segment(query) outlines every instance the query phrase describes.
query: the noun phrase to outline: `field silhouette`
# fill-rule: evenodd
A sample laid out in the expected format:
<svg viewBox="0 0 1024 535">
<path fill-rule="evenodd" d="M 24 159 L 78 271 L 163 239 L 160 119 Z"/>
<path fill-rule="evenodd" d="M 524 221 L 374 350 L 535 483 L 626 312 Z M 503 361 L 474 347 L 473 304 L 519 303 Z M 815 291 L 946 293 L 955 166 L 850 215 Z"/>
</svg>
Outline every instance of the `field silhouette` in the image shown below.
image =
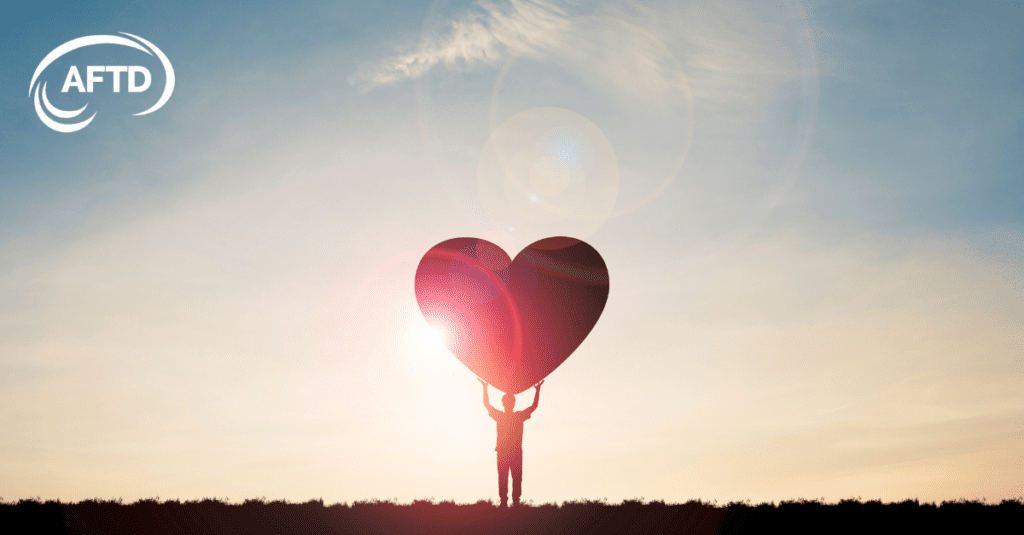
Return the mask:
<svg viewBox="0 0 1024 535">
<path fill-rule="evenodd" d="M 463 505 L 448 501 L 417 500 L 409 504 L 377 500 L 325 506 L 321 499 L 298 503 L 258 499 L 236 504 L 210 498 L 186 502 L 145 499 L 126 505 L 118 501 L 85 500 L 77 503 L 31 500 L 0 502 L 0 525 L 10 532 L 88 534 L 150 533 L 157 534 L 469 534 L 716 534 L 745 533 L 973 533 L 1006 532 L 1024 521 L 1024 499 L 1006 500 L 996 504 L 961 499 L 934 504 L 910 500 L 899 502 L 845 500 L 832 504 L 817 500 L 801 500 L 756 504 L 733 502 L 722 506 L 698 500 L 672 505 L 659 501 L 626 500 L 619 505 L 590 500 L 501 508 L 485 500 Z"/>
</svg>

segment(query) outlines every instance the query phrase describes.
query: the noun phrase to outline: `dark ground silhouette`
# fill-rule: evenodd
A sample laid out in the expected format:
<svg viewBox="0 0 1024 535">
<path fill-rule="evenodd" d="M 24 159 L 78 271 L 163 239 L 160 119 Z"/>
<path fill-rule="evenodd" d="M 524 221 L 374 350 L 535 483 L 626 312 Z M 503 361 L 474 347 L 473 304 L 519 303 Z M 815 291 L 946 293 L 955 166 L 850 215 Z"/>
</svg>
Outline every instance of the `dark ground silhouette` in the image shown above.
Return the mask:
<svg viewBox="0 0 1024 535">
<path fill-rule="evenodd" d="M 698 500 L 676 505 L 662 502 L 625 501 L 617 506 L 600 501 L 578 501 L 503 509 L 483 500 L 474 504 L 420 500 L 407 504 L 379 500 L 326 506 L 320 501 L 293 503 L 282 501 L 249 500 L 237 505 L 213 499 L 182 502 L 147 500 L 125 505 L 118 501 L 87 500 L 76 503 L 29 500 L 0 504 L 0 524 L 7 533 L 146 534 L 375 534 L 633 534 L 828 533 L 1010 533 L 1018 531 L 1024 519 L 1024 500 L 1004 500 L 998 504 L 961 500 L 933 504 L 909 500 L 898 503 L 846 500 L 833 505 L 810 499 L 753 505 L 733 502 L 722 506 Z"/>
</svg>

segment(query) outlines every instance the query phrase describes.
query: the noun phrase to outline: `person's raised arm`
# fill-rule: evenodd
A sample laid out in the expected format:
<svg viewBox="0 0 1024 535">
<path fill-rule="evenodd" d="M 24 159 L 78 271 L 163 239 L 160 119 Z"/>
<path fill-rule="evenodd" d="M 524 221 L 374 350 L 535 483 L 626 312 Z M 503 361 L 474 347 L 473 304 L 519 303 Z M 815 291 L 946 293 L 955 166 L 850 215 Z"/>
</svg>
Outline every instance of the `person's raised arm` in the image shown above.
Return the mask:
<svg viewBox="0 0 1024 535">
<path fill-rule="evenodd" d="M 537 408 L 539 403 L 540 389 L 544 381 L 543 380 L 536 385 L 535 386 L 535 396 L 532 404 L 527 410 L 531 413 Z"/>
<path fill-rule="evenodd" d="M 489 401 L 488 383 L 483 380 L 478 378 L 478 381 L 482 384 L 483 388 L 483 402 L 485 407 L 488 411 L 489 415 L 493 417 L 498 410 L 492 406 Z"/>
</svg>

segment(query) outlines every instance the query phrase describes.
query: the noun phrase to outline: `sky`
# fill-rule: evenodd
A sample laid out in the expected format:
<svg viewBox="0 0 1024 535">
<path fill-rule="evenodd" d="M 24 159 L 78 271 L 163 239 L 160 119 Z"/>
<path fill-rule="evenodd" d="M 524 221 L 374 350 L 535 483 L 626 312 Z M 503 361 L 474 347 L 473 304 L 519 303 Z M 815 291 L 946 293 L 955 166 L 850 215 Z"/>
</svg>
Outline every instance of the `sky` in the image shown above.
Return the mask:
<svg viewBox="0 0 1024 535">
<path fill-rule="evenodd" d="M 1024 92 L 1024 2 L 717 2 L 441 1 L 433 2 L 34 2 L 11 7 L 0 21 L 0 452 L 0 499 L 322 499 L 329 503 L 376 499 L 496 500 L 494 434 L 475 376 L 444 347 L 420 314 L 412 286 L 417 263 L 430 246 L 463 235 L 491 240 L 512 255 L 538 239 L 565 234 L 591 243 L 608 264 L 611 290 L 603 314 L 585 341 L 545 382 L 538 410 L 524 426 L 524 499 L 540 504 L 577 499 L 702 501 L 1009 499 L 1024 496 Z M 169 79 L 157 55 L 106 43 L 72 50 L 41 71 L 53 107 L 97 115 L 77 133 L 54 132 L 41 121 L 27 89 L 44 56 L 73 38 L 135 35 L 158 47 L 174 67 L 173 95 L 147 116 Z M 149 90 L 113 92 L 109 71 L 90 92 L 60 91 L 74 65 L 85 79 L 87 66 L 144 66 L 153 76 Z M 566 150 L 573 172 L 551 164 L 550 147 Z M 516 173 L 528 177 L 529 198 L 509 184 Z"/>
</svg>

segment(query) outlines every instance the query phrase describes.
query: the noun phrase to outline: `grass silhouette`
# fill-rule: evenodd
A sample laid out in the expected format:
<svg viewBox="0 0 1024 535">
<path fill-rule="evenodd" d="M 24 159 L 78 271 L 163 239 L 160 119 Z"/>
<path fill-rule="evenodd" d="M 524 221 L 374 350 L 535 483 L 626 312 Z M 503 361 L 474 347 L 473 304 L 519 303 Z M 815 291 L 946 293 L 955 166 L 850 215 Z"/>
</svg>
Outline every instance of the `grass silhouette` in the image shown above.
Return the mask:
<svg viewBox="0 0 1024 535">
<path fill-rule="evenodd" d="M 38 498 L 0 503 L 0 527 L 23 526 L 26 533 L 112 534 L 125 533 L 184 534 L 443 534 L 711 534 L 783 532 L 788 533 L 934 533 L 1001 532 L 1024 521 L 1024 500 L 1019 498 L 994 504 L 962 499 L 933 503 L 919 503 L 916 499 L 890 503 L 849 499 L 833 503 L 803 499 L 773 503 L 731 502 L 723 506 L 699 500 L 676 504 L 638 499 L 611 505 L 604 500 L 571 500 L 560 504 L 523 505 L 505 510 L 484 499 L 468 505 L 450 501 L 417 500 L 405 505 L 393 500 L 373 500 L 327 505 L 321 500 L 294 503 L 282 500 L 248 499 L 239 504 L 213 498 L 191 501 L 144 499 L 126 505 L 120 500 L 86 500 L 72 504 Z"/>
</svg>

